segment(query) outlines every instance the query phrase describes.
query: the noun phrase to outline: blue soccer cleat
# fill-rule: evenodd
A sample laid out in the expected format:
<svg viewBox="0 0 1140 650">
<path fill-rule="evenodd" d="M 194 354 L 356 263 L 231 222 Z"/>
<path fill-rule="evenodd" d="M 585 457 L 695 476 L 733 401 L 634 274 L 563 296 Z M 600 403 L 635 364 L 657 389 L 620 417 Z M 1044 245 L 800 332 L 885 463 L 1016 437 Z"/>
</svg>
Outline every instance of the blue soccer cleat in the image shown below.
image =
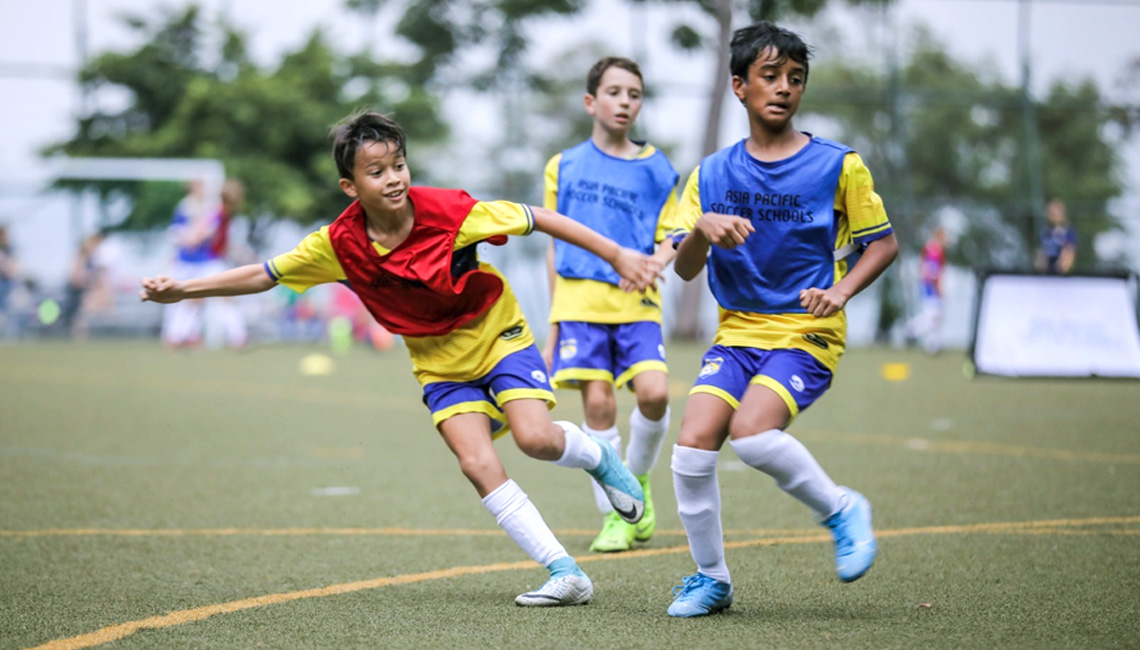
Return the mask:
<svg viewBox="0 0 1140 650">
<path fill-rule="evenodd" d="M 645 497 L 641 486 L 637 479 L 622 462 L 616 451 L 609 442 L 599 437 L 591 435 L 590 438 L 600 446 L 602 454 L 602 460 L 594 470 L 586 470 L 600 485 L 619 517 L 630 524 L 634 524 L 641 520 L 645 510 Z"/>
<path fill-rule="evenodd" d="M 848 488 L 840 488 L 845 491 L 843 506 L 840 510 L 826 519 L 821 523 L 830 529 L 835 543 L 836 570 L 839 578 L 845 582 L 851 582 L 861 577 L 871 568 L 877 553 L 877 545 L 872 527 L 872 510 L 869 501 L 861 494 Z"/>
<path fill-rule="evenodd" d="M 719 612 L 730 607 L 733 601 L 733 588 L 731 583 L 720 581 L 699 573 L 683 577 L 683 585 L 678 585 L 673 588 L 674 600 L 667 610 L 668 616 L 685 618 L 705 616 Z"/>
</svg>

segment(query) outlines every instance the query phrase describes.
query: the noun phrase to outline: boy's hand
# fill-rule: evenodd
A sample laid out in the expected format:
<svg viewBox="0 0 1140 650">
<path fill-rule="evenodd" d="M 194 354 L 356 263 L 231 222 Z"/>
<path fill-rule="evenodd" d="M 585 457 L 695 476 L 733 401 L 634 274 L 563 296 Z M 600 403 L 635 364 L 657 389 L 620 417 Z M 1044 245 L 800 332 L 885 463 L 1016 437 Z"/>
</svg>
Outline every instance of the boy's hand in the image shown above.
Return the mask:
<svg viewBox="0 0 1140 650">
<path fill-rule="evenodd" d="M 813 288 L 800 291 L 800 303 L 807 311 L 817 317 L 829 317 L 845 307 L 847 300 L 834 286 L 826 290 Z"/>
<path fill-rule="evenodd" d="M 624 291 L 643 291 L 650 287 L 654 287 L 663 267 L 660 261 L 632 249 L 622 247 L 612 265 L 622 279 L 620 286 Z"/>
<path fill-rule="evenodd" d="M 667 262 L 655 255 L 647 257 L 650 262 L 650 266 L 653 270 L 654 276 L 653 280 L 647 287 L 640 287 L 636 284 L 624 278 L 619 281 L 619 288 L 623 291 L 629 293 L 636 291 L 644 291 L 648 288 L 655 288 L 658 282 L 664 282 L 664 276 L 663 272 Z"/>
<path fill-rule="evenodd" d="M 741 217 L 710 212 L 706 212 L 697 222 L 696 229 L 712 244 L 724 249 L 731 249 L 743 243 L 755 230 L 750 221 Z"/>
<path fill-rule="evenodd" d="M 183 293 L 180 283 L 176 280 L 168 276 L 144 277 L 141 282 L 142 288 L 139 293 L 140 300 L 166 304 L 175 303 L 183 300 Z"/>
</svg>

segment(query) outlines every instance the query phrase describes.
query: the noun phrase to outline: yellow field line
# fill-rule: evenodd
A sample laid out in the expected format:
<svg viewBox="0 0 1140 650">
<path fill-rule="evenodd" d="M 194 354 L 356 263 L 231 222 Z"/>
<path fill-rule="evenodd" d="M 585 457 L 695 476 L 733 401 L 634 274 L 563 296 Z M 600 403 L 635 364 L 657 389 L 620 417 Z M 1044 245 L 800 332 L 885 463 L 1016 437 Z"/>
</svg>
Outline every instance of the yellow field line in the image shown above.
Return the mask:
<svg viewBox="0 0 1140 650">
<path fill-rule="evenodd" d="M 161 529 L 127 529 L 93 528 L 23 530 L 0 530 L 0 537 L 81 536 L 113 536 L 134 537 L 157 536 L 303 536 L 307 535 L 374 536 L 500 536 L 506 534 L 500 529 L 414 529 L 389 527 L 385 528 L 289 528 L 271 529 L 249 528 Z M 952 532 L 1010 532 L 1022 529 L 1054 529 L 1064 527 L 1134 524 L 1140 523 L 1140 516 L 1121 516 L 1020 522 L 1005 522 L 904 528 L 876 532 L 879 536 L 926 534 L 938 534 Z M 817 537 L 815 529 L 727 529 L 723 534 L 730 535 L 775 536 L 785 538 Z M 559 529 L 554 531 L 558 536 L 593 536 L 598 532 L 593 529 Z M 654 534 L 670 536 L 685 536 L 682 529 L 660 529 Z"/>
<path fill-rule="evenodd" d="M 203 620 L 217 615 L 310 598 L 324 597 L 395 585 L 408 584 L 486 573 L 536 568 L 532 561 L 466 566 L 334 585 L 298 591 L 274 594 L 188 609 L 105 627 L 90 633 L 51 641 L 28 650 L 77 650 L 122 639 L 142 629 L 160 629 Z M 922 534 L 942 534 L 980 532 L 1004 532 L 1018 534 L 1071 533 L 1066 530 L 1053 530 L 1059 528 L 1114 524 L 1140 523 L 1140 516 L 1123 516 L 1019 522 L 1001 522 L 905 528 L 876 531 L 877 536 L 883 538 Z M 761 539 L 726 542 L 725 547 L 730 549 L 794 544 L 820 543 L 832 540 L 828 533 L 784 536 Z M 579 563 L 635 559 L 688 552 L 688 545 L 654 549 L 642 549 L 615 555 L 594 555 L 577 558 Z M 1140 531 L 1102 531 L 1112 534 L 1136 534 Z M 1074 531 L 1080 533 L 1090 533 L 1095 531 Z"/>
<path fill-rule="evenodd" d="M 274 536 L 331 535 L 351 536 L 355 535 L 396 536 L 494 536 L 505 534 L 499 529 L 417 529 L 395 528 L 291 528 L 269 529 L 247 528 L 166 529 L 124 529 L 102 528 L 78 528 L 74 529 L 12 530 L 0 530 L 0 537 L 77 536 L 115 536 L 132 537 L 155 536 L 237 536 L 245 535 Z"/>
<path fill-rule="evenodd" d="M 796 433 L 801 437 L 836 441 L 854 442 L 884 446 L 898 447 L 915 451 L 942 452 L 970 454 L 980 454 L 1073 461 L 1089 461 L 1116 464 L 1133 464 L 1140 465 L 1140 454 L 1120 454 L 1080 451 L 1011 445 L 978 441 L 961 441 L 935 440 L 927 438 L 851 433 L 829 432 L 814 430 L 804 430 Z"/>
<path fill-rule="evenodd" d="M 0 530 L 0 537 L 97 536 L 145 537 L 150 536 L 308 536 L 495 536 L 506 535 L 501 529 L 418 529 L 396 528 L 238 528 L 173 529 L 135 529 L 89 528 L 21 530 Z M 723 534 L 737 536 L 741 535 L 758 536 L 807 534 L 814 533 L 816 529 L 728 529 Z M 554 531 L 559 536 L 596 536 L 597 529 L 559 529 Z M 685 536 L 685 531 L 681 529 L 658 529 L 654 534 L 660 536 Z"/>
<path fill-rule="evenodd" d="M 394 585 L 407 584 L 477 574 L 520 569 L 533 569 L 535 564 L 529 560 L 520 562 L 461 567 L 340 584 L 292 592 L 273 594 L 173 612 L 167 614 L 105 627 L 93 632 L 50 642 L 34 647 L 38 650 L 71 650 L 90 647 L 122 639 L 142 629 L 159 629 L 204 620 L 213 616 L 298 600 L 330 596 Z"/>
</svg>

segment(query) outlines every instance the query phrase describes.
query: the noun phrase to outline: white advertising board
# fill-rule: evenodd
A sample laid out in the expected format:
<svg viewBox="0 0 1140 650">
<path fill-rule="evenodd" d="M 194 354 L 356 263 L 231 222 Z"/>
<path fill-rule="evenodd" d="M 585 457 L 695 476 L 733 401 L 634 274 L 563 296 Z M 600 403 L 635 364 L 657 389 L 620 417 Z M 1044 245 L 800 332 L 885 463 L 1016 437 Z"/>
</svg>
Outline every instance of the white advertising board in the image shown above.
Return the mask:
<svg viewBox="0 0 1140 650">
<path fill-rule="evenodd" d="M 1047 377 L 1123 377 L 1140 378 L 1140 333 L 1138 329 L 1135 281 L 1127 276 L 1061 276 L 996 273 L 982 278 L 972 348 L 976 372 L 993 375 Z"/>
</svg>

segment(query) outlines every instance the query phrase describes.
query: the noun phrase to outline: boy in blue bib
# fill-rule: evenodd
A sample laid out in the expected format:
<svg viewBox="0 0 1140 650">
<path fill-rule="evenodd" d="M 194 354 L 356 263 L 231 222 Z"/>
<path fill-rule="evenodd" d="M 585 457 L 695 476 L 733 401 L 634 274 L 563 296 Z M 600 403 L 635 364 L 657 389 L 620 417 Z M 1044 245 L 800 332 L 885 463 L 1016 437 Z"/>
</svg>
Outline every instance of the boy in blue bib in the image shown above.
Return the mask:
<svg viewBox="0 0 1140 650">
<path fill-rule="evenodd" d="M 742 462 L 772 477 L 779 487 L 808 506 L 831 531 L 835 542 L 837 574 L 844 582 L 858 579 L 872 566 L 876 553 L 869 501 L 855 491 L 836 485 L 803 444 L 784 431 L 793 419 L 827 390 L 845 345 L 845 303 L 879 276 L 897 255 L 897 241 L 869 174 L 859 155 L 846 146 L 796 130 L 792 124 L 807 82 L 809 48 L 798 35 L 764 21 L 735 32 L 731 46 L 732 89 L 749 116 L 750 137 L 705 158 L 689 178 L 678 210 L 687 235 L 677 236 L 675 270 L 686 281 L 708 266 L 709 285 L 720 307 L 720 324 L 689 397 L 672 461 L 678 509 L 698 571 L 676 588 L 668 613 L 675 617 L 705 616 L 729 607 L 734 593 L 725 557 L 716 469 L 718 453 L 727 439 Z M 858 261 L 848 266 L 846 255 L 862 249 Z"/>
<path fill-rule="evenodd" d="M 615 388 L 630 386 L 637 395 L 637 407 L 629 417 L 630 430 L 625 462 L 645 491 L 645 514 L 636 526 L 621 520 L 602 491 L 595 489 L 595 500 L 604 518 L 602 529 L 589 548 L 597 552 L 628 551 L 636 541 L 648 541 L 655 531 L 656 523 L 648 476 L 656 461 L 669 425 L 667 365 L 661 326 L 661 298 L 655 286 L 642 293 L 622 291 L 621 279 L 601 258 L 575 245 L 554 240 L 548 262 L 551 285 L 551 332 L 544 350 L 554 387 L 579 390 L 584 409 L 583 431 L 607 440 L 620 455 L 621 437 L 616 422 Z M 594 118 L 591 138 L 551 158 L 545 170 L 545 205 L 634 250 L 654 255 L 664 267 L 676 254 L 671 245 L 658 246 L 675 230 L 677 173 L 661 151 L 646 143 L 632 140 L 629 133 L 642 105 L 643 81 L 639 66 L 628 58 L 606 57 L 596 63 L 587 74 L 586 112 Z"/>
</svg>

